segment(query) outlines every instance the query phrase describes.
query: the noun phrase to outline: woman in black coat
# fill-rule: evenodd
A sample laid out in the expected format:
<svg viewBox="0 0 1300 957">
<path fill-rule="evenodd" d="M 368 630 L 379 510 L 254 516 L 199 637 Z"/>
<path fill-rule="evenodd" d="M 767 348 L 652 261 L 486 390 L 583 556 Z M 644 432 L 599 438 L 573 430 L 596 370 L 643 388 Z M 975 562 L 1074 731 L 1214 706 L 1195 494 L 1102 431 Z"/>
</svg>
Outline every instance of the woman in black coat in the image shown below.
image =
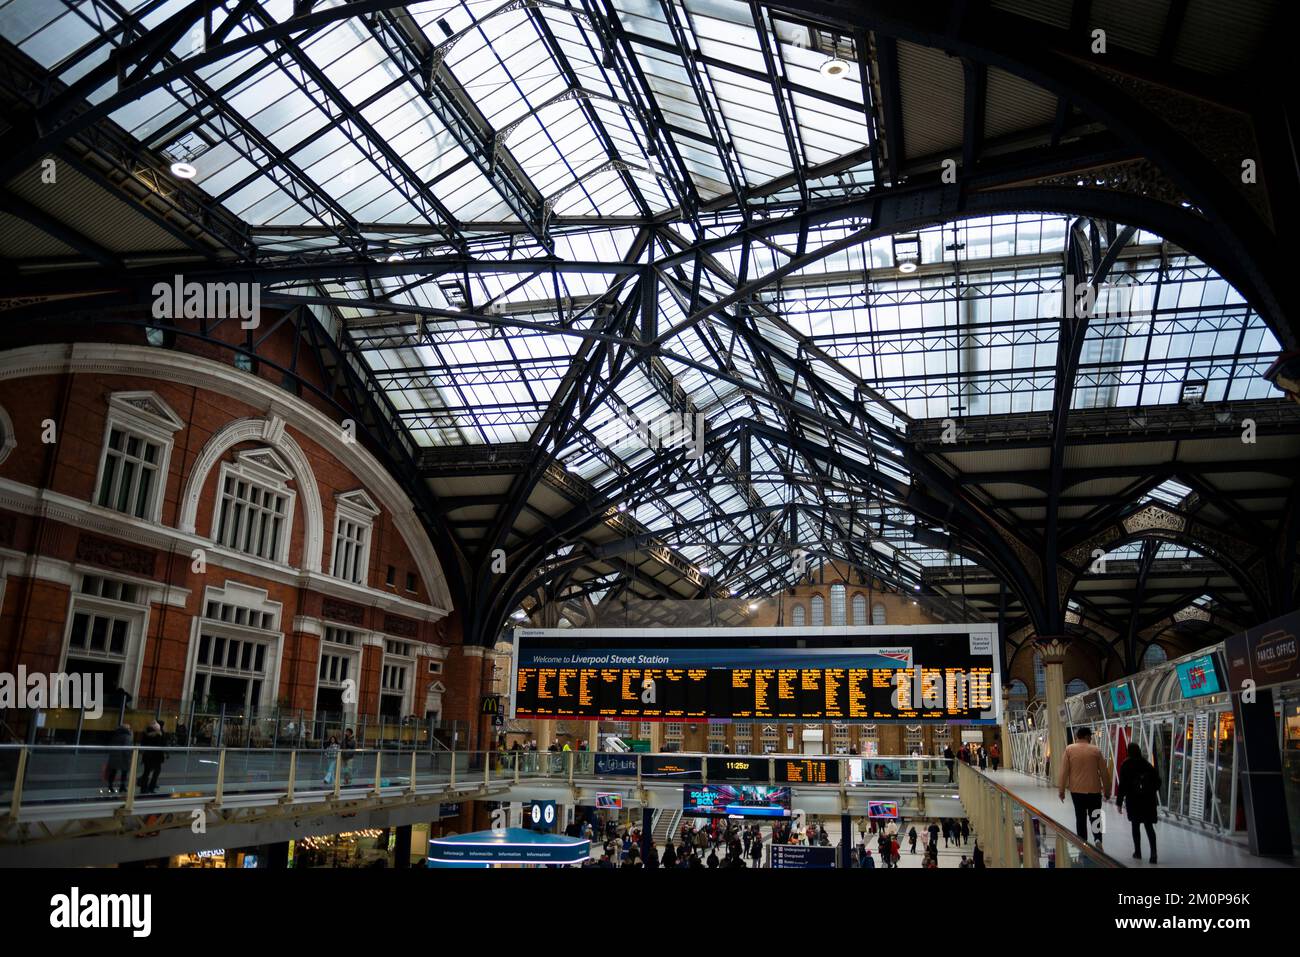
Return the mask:
<svg viewBox="0 0 1300 957">
<path fill-rule="evenodd" d="M 1157 864 L 1157 851 L 1154 825 L 1158 819 L 1158 801 L 1159 777 L 1153 766 L 1143 757 L 1140 746 L 1136 744 L 1129 744 L 1126 759 L 1120 769 L 1116 798 L 1117 809 L 1123 810 L 1124 802 L 1128 803 L 1127 815 L 1131 825 L 1135 859 L 1142 859 L 1140 826 L 1144 825 L 1150 846 L 1150 863 Z"/>
</svg>

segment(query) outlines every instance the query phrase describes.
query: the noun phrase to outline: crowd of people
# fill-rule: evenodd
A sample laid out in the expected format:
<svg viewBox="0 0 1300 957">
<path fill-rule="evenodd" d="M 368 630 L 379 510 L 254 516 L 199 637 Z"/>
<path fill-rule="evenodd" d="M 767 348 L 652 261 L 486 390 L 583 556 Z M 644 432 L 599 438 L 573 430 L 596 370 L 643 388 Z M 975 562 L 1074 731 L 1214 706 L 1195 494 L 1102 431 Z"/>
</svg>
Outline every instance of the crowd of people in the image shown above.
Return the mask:
<svg viewBox="0 0 1300 957">
<path fill-rule="evenodd" d="M 756 824 L 742 826 L 734 822 L 715 820 L 702 825 L 689 820 L 683 823 L 677 840 L 668 837 L 662 850 L 652 838 L 642 851 L 642 830 L 629 826 L 620 827 L 611 821 L 605 825 L 603 853 L 600 858 L 588 861 L 582 866 L 610 868 L 617 867 L 636 869 L 744 868 L 761 866 L 764 843 L 761 826 Z M 590 824 L 586 835 L 591 836 Z"/>
<path fill-rule="evenodd" d="M 775 844 L 834 847 L 825 826 L 814 821 L 798 828 L 789 820 L 772 823 L 769 836 L 765 837 L 763 824 L 714 819 L 701 822 L 691 819 L 682 822 L 679 833 L 660 846 L 652 839 L 643 843 L 643 831 L 635 826 L 608 821 L 598 829 L 588 822 L 575 822 L 567 829 L 569 834 L 604 843 L 600 856 L 584 863 L 584 867 L 621 868 L 762 868 L 765 848 Z M 971 848 L 970 855 L 962 854 L 960 867 L 984 868 L 984 851 L 972 836 L 968 820 L 962 818 L 912 823 L 903 830 L 898 822 L 859 821 L 859 842 L 850 851 L 850 866 L 864 868 L 898 868 L 903 853 L 922 854 L 922 868 L 938 868 L 940 840 L 944 848 Z"/>
<path fill-rule="evenodd" d="M 944 747 L 942 755 L 947 765 L 950 783 L 955 779 L 955 760 L 959 760 L 968 765 L 983 770 L 999 770 L 1002 758 L 1000 746 L 995 742 L 987 747 L 980 744 L 963 743 L 958 751 L 954 752 L 949 744 Z"/>
<path fill-rule="evenodd" d="M 915 855 L 920 847 L 923 869 L 938 868 L 939 840 L 943 840 L 943 847 L 962 847 L 970 845 L 971 833 L 968 819 L 933 819 L 927 826 L 923 821 L 919 831 L 916 824 L 907 825 L 906 832 L 898 822 L 859 822 L 859 842 L 851 854 L 851 866 L 867 868 L 898 868 L 906 842 L 908 854 Z M 983 867 L 983 852 L 976 840 L 971 858 L 963 855 L 960 867 Z"/>
</svg>

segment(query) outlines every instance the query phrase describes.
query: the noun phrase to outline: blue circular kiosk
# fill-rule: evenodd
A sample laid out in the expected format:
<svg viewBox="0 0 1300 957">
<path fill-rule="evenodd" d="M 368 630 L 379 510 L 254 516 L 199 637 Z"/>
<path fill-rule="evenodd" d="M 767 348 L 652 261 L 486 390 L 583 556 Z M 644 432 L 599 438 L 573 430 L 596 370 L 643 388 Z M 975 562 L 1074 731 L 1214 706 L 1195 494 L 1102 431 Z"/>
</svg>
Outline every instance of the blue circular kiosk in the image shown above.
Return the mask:
<svg viewBox="0 0 1300 957">
<path fill-rule="evenodd" d="M 431 839 L 427 861 L 430 867 L 486 867 L 496 864 L 535 865 L 570 865 L 583 863 L 590 855 L 590 840 L 519 828 L 504 828 Z"/>
</svg>

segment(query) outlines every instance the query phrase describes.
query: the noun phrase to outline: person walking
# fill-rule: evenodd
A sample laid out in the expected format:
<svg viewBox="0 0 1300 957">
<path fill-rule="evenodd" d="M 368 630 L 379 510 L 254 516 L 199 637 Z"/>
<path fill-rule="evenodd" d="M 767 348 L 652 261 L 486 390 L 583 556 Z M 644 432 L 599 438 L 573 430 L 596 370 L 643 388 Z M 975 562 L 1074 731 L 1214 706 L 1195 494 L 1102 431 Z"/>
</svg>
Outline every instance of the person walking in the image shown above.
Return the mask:
<svg viewBox="0 0 1300 957">
<path fill-rule="evenodd" d="M 932 821 L 927 829 L 930 836 L 928 846 L 932 848 L 937 852 L 940 829 L 938 824 Z"/>
<path fill-rule="evenodd" d="M 162 764 L 167 754 L 163 749 L 166 740 L 158 721 L 152 721 L 142 736 L 141 746 L 146 749 L 141 751 L 142 775 L 140 779 L 140 789 L 142 794 L 150 794 L 156 791 Z"/>
<path fill-rule="evenodd" d="M 131 748 L 133 744 L 133 737 L 130 725 L 123 723 L 110 735 L 109 746 L 114 749 L 109 754 L 105 770 L 109 793 L 124 791 L 127 789 L 131 763 Z M 120 785 L 115 789 L 115 782 L 120 778 Z"/>
<path fill-rule="evenodd" d="M 950 745 L 945 745 L 943 752 L 943 756 L 948 772 L 948 783 L 954 782 L 955 768 L 954 754 Z"/>
<path fill-rule="evenodd" d="M 969 843 L 970 827 L 968 818 L 963 818 L 960 825 L 960 829 L 961 843 L 964 845 Z"/>
<path fill-rule="evenodd" d="M 352 763 L 358 743 L 352 728 L 346 728 L 341 747 L 342 753 L 342 783 L 349 786 L 352 782 Z"/>
<path fill-rule="evenodd" d="M 1104 798 L 1109 798 L 1110 784 L 1102 751 L 1091 742 L 1092 734 L 1089 728 L 1083 727 L 1075 733 L 1075 742 L 1066 747 L 1060 764 L 1059 799 L 1064 802 L 1067 788 L 1071 793 L 1075 814 L 1077 835 L 1086 843 L 1090 838 L 1088 832 L 1099 823 Z M 1099 847 L 1102 843 L 1100 833 L 1094 839 Z"/>
<path fill-rule="evenodd" d="M 1126 759 L 1120 768 L 1116 799 L 1117 810 L 1123 810 L 1126 800 L 1128 804 L 1127 816 L 1130 823 L 1134 849 L 1132 858 L 1140 860 L 1142 856 L 1140 827 L 1145 827 L 1150 849 L 1150 864 L 1157 864 L 1157 844 L 1154 826 L 1158 819 L 1158 802 L 1159 776 L 1152 764 L 1146 760 L 1139 745 L 1131 742 L 1128 747 Z"/>
<path fill-rule="evenodd" d="M 914 855 L 916 853 L 916 849 L 918 838 L 918 833 L 914 825 L 909 828 L 908 836 L 910 847 L 910 853 Z"/>
<path fill-rule="evenodd" d="M 677 855 L 674 844 L 671 838 L 667 838 L 666 847 L 662 859 L 662 866 L 666 869 L 675 868 L 677 861 Z"/>
<path fill-rule="evenodd" d="M 973 868 L 982 869 L 985 867 L 984 860 L 984 853 L 977 840 L 974 847 L 973 856 Z"/>
<path fill-rule="evenodd" d="M 1001 755 L 1000 746 L 996 741 L 990 747 L 989 754 L 992 770 L 995 772 L 999 770 L 1001 761 Z"/>
<path fill-rule="evenodd" d="M 333 735 L 329 735 L 324 752 L 324 766 L 323 783 L 329 786 L 333 785 L 338 754 L 340 750 L 337 738 Z"/>
</svg>

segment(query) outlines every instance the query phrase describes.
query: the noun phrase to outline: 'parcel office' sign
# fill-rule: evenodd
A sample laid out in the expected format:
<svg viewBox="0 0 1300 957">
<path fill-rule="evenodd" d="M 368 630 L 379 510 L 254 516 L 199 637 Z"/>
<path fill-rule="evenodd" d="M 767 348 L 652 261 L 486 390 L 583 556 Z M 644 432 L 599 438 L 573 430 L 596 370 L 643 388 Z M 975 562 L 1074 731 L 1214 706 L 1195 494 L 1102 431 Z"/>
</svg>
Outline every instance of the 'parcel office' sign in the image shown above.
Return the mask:
<svg viewBox="0 0 1300 957">
<path fill-rule="evenodd" d="M 1225 643 L 1225 654 L 1228 664 L 1230 685 L 1233 692 L 1240 692 L 1248 679 L 1257 687 L 1262 688 L 1300 679 L 1300 612 L 1295 612 L 1230 637 Z"/>
</svg>

